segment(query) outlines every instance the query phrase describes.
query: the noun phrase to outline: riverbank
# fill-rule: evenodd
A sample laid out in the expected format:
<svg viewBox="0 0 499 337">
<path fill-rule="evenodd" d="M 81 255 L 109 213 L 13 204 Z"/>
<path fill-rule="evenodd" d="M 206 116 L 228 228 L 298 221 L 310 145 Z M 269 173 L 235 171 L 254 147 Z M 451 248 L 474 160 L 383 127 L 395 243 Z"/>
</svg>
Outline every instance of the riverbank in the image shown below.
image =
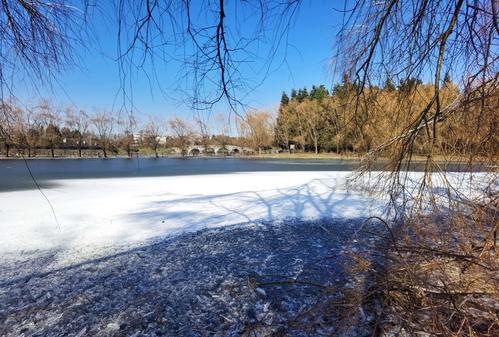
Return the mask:
<svg viewBox="0 0 499 337">
<path fill-rule="evenodd" d="M 307 152 L 289 153 L 283 152 L 281 153 L 266 153 L 250 155 L 239 155 L 240 158 L 257 159 L 280 159 L 303 160 L 337 160 L 356 161 L 360 161 L 365 158 L 365 154 L 355 153 L 346 153 L 342 154 L 332 153 L 318 153 L 318 154 Z M 433 160 L 437 162 L 448 163 L 465 163 L 469 162 L 469 158 L 463 156 L 449 155 L 434 155 Z M 414 162 L 426 162 L 427 158 L 426 156 L 413 155 L 411 159 Z M 381 156 L 377 159 L 383 162 L 387 162 L 391 160 L 391 158 Z"/>
</svg>

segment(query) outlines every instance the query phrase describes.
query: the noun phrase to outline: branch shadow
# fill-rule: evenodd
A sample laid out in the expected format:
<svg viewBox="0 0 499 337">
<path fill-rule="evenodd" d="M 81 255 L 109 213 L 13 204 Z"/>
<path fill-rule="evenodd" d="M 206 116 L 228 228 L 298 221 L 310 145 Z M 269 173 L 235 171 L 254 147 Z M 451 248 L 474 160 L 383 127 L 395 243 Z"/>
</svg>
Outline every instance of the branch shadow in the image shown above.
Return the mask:
<svg viewBox="0 0 499 337">
<path fill-rule="evenodd" d="M 160 233 L 164 227 L 169 234 L 176 232 L 195 230 L 206 227 L 215 227 L 221 224 L 245 224 L 256 223 L 262 220 L 268 221 L 289 218 L 311 219 L 318 218 L 357 218 L 363 216 L 368 216 L 378 211 L 382 205 L 364 194 L 339 187 L 332 187 L 328 185 L 321 179 L 314 179 L 307 183 L 292 188 L 260 191 L 244 191 L 232 193 L 184 196 L 180 197 L 167 193 L 160 195 L 155 195 L 155 200 L 141 205 L 140 210 L 125 214 L 124 219 L 144 228 L 154 228 Z"/>
</svg>

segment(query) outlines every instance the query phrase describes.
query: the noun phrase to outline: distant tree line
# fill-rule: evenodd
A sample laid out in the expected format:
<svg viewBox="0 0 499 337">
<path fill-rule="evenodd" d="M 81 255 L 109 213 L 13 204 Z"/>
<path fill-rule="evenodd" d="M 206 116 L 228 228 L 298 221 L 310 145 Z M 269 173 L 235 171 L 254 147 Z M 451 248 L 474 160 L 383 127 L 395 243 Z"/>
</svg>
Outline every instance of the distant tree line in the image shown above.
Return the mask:
<svg viewBox="0 0 499 337">
<path fill-rule="evenodd" d="M 420 79 L 410 78 L 401 81 L 396 85 L 391 79 L 387 79 L 382 86 L 368 86 L 361 90 L 346 76 L 329 91 L 324 85 L 312 86 L 310 91 L 306 88 L 291 90 L 290 94 L 283 92 L 276 115 L 267 111 L 249 110 L 235 122 L 238 136 L 231 134 L 229 118 L 221 113 L 209 123 L 200 116 L 191 121 L 178 117 L 163 120 L 159 118 L 151 118 L 140 126 L 132 115 L 101 110 L 91 114 L 73 107 L 57 108 L 46 100 L 33 107 L 23 109 L 19 104 L 2 102 L 0 150 L 4 156 L 21 155 L 28 157 L 41 154 L 54 157 L 57 149 L 62 156 L 70 154 L 74 156 L 95 155 L 104 156 L 122 154 L 131 157 L 134 152 L 148 152 L 157 156 L 173 149 L 186 156 L 189 146 L 196 145 L 206 154 L 212 153 L 215 145 L 224 149 L 230 144 L 252 149 L 254 153 L 273 151 L 303 151 L 308 152 L 363 153 L 373 150 L 390 139 L 407 131 L 434 91 L 433 84 L 424 84 Z M 435 153 L 463 155 L 477 150 L 497 152 L 497 148 L 487 148 L 480 145 L 484 139 L 495 133 L 487 128 L 468 129 L 466 121 L 471 118 L 493 118 L 493 115 L 480 116 L 477 106 L 461 106 L 452 102 L 459 102 L 459 97 L 463 94 L 447 75 L 441 93 L 441 104 L 453 108 L 442 117 L 439 140 Z M 424 153 L 425 139 L 415 139 L 413 150 L 414 154 Z M 359 104 L 358 95 L 368 98 Z M 487 125 L 495 125 L 493 121 L 482 121 Z"/>
<path fill-rule="evenodd" d="M 71 156 L 82 157 L 95 156 L 104 157 L 122 155 L 130 157 L 137 152 L 148 153 L 158 157 L 160 153 L 177 153 L 187 156 L 189 145 L 199 147 L 205 154 L 214 154 L 213 146 L 217 146 L 219 154 L 228 154 L 227 145 L 248 146 L 254 145 L 257 150 L 259 146 L 272 145 L 272 124 L 268 125 L 263 137 L 261 131 L 245 133 L 246 137 L 236 137 L 230 134 L 229 118 L 222 114 L 216 115 L 212 124 L 197 118 L 191 121 L 178 117 L 168 119 L 150 118 L 139 123 L 133 115 L 102 110 L 91 113 L 72 107 L 59 108 L 45 100 L 32 107 L 25 107 L 13 101 L 1 103 L 2 114 L 0 114 L 0 154 L 7 157 L 16 156 L 32 157 L 39 156 Z M 249 118 L 250 125 L 255 124 L 255 127 L 240 127 L 241 130 L 259 130 L 256 121 L 261 114 L 256 112 L 247 114 L 256 118 Z M 263 114 L 270 119 L 270 114 Z"/>
</svg>

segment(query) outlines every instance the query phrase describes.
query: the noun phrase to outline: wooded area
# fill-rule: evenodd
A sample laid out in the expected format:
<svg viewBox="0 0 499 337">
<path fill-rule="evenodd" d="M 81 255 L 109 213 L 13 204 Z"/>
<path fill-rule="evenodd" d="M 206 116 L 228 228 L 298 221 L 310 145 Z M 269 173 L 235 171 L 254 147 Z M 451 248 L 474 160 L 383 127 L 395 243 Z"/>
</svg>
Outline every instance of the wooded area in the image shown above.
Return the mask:
<svg viewBox="0 0 499 337">
<path fill-rule="evenodd" d="M 417 117 L 417 113 L 422 110 L 434 91 L 434 86 L 430 83 L 423 84 L 420 80 L 412 78 L 402 81 L 397 86 L 388 78 L 383 87 L 366 87 L 359 93 L 359 88 L 345 76 L 342 84 L 335 85 L 330 94 L 324 86 L 315 87 L 308 93 L 307 89 L 292 90 L 290 99 L 287 94 L 283 93 L 277 117 L 275 131 L 277 144 L 285 149 L 289 149 L 289 144 L 295 144 L 295 148 L 317 153 L 322 151 L 342 153 L 346 152 L 365 153 L 373 150 L 396 136 L 404 133 Z M 433 153 L 463 156 L 473 153 L 479 156 L 497 155 L 498 148 L 494 146 L 499 140 L 496 130 L 498 114 L 491 114 L 482 119 L 480 124 L 476 124 L 477 105 L 462 106 L 458 99 L 463 95 L 459 88 L 446 76 L 441 92 L 441 105 L 450 107 L 439 121 L 439 139 Z M 415 141 L 413 151 L 415 155 L 424 154 L 425 136 L 420 134 Z M 493 94 L 494 98 L 488 99 L 485 104 L 497 107 L 497 94 Z M 367 98 L 360 106 L 356 101 L 358 94 Z M 383 153 L 388 157 L 390 153 Z"/>
</svg>

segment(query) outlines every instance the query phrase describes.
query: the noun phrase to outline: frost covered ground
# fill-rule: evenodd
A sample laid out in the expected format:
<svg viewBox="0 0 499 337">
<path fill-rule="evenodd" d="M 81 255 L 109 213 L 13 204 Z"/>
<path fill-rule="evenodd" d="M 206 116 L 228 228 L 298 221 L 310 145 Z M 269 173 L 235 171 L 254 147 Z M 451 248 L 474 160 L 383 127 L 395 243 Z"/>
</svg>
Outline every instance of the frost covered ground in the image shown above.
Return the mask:
<svg viewBox="0 0 499 337">
<path fill-rule="evenodd" d="M 340 294 L 305 284 L 290 285 L 264 284 L 269 281 L 296 280 L 330 286 L 344 287 L 349 281 L 344 269 L 345 263 L 341 251 L 356 227 L 357 221 L 328 220 L 305 222 L 288 221 L 284 223 L 268 223 L 204 230 L 193 233 L 185 233 L 167 240 L 61 268 L 45 269 L 56 257 L 56 253 L 48 252 L 18 264 L 17 271 L 0 281 L 0 335 L 9 337 L 20 336 L 327 336 L 336 331 L 334 317 L 327 312 L 328 300 L 337 298 Z M 355 330 L 351 336 L 357 336 L 361 330 Z M 20 269 L 30 271 L 19 273 Z"/>
</svg>

